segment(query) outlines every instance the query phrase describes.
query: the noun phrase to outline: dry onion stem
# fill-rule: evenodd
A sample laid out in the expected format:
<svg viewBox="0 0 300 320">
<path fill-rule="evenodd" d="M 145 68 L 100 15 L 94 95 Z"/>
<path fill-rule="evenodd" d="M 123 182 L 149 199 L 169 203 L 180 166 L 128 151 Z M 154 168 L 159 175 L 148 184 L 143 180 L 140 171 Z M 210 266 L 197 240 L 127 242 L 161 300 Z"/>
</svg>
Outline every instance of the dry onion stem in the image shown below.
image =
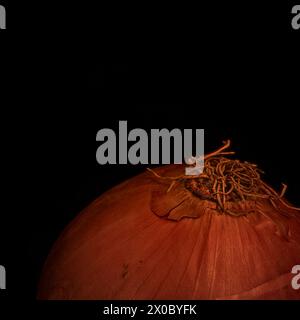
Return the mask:
<svg viewBox="0 0 300 320">
<path fill-rule="evenodd" d="M 279 194 L 269 186 L 261 180 L 260 173 L 264 173 L 255 165 L 247 162 L 241 162 L 238 160 L 231 160 L 222 156 L 227 155 L 234 154 L 234 152 L 226 152 L 225 150 L 230 147 L 230 139 L 223 144 L 223 146 L 214 152 L 209 154 L 204 157 L 205 163 L 203 173 L 197 176 L 192 176 L 182 175 L 174 177 L 165 177 L 158 174 L 154 171 L 148 168 L 148 170 L 158 178 L 171 181 L 170 186 L 167 191 L 168 192 L 173 188 L 176 183 L 181 183 L 195 195 L 202 199 L 207 199 L 217 203 L 219 211 L 232 215 L 239 215 L 227 209 L 227 202 L 233 202 L 249 200 L 256 200 L 260 198 L 268 199 L 275 208 L 277 208 L 275 201 L 279 201 L 286 207 L 291 209 L 300 210 L 300 208 L 295 208 L 284 201 L 283 197 L 286 191 L 287 187 L 284 183 L 282 190 Z"/>
</svg>

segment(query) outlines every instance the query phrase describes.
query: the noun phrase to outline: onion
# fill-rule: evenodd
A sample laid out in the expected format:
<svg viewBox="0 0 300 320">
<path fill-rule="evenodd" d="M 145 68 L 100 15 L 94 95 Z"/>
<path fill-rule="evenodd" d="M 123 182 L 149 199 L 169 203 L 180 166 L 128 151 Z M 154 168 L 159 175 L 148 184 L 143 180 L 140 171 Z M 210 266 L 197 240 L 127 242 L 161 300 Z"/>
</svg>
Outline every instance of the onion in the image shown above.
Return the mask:
<svg viewBox="0 0 300 320">
<path fill-rule="evenodd" d="M 300 291 L 292 288 L 292 267 L 300 263 L 300 212 L 284 199 L 285 185 L 280 195 L 260 179 L 260 171 L 252 164 L 224 158 L 229 141 L 225 146 L 206 157 L 204 172 L 199 176 L 184 176 L 184 165 L 169 165 L 143 173 L 115 187 L 98 198 L 73 220 L 56 242 L 46 262 L 41 279 L 38 292 L 38 299 L 300 299 Z"/>
</svg>

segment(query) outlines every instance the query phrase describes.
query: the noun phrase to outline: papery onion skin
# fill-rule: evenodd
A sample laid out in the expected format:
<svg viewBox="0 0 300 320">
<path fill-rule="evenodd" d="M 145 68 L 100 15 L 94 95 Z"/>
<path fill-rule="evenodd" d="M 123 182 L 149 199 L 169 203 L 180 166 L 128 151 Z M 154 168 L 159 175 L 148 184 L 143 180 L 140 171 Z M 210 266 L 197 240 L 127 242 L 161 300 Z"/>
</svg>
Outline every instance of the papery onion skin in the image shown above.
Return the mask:
<svg viewBox="0 0 300 320">
<path fill-rule="evenodd" d="M 210 201 L 197 199 L 188 189 L 183 197 L 188 197 L 183 207 L 177 195 L 162 196 L 168 187 L 148 172 L 146 172 L 115 187 L 98 198 L 77 216 L 65 230 L 55 244 L 46 262 L 41 279 L 38 292 L 38 299 L 126 299 L 290 299 L 300 299 L 300 290 L 292 289 L 291 282 L 294 276 L 291 272 L 294 265 L 300 264 L 300 211 L 281 207 L 281 214 L 263 200 L 254 201 L 261 212 L 251 210 L 248 214 L 235 217 L 217 212 Z M 176 221 L 157 216 L 156 205 L 163 212 L 175 210 L 186 211 L 190 217 L 192 212 L 196 212 L 195 218 L 183 218 Z M 154 170 L 161 175 L 175 176 L 185 171 L 182 165 L 170 165 Z M 197 211 L 202 212 L 198 217 Z"/>
</svg>

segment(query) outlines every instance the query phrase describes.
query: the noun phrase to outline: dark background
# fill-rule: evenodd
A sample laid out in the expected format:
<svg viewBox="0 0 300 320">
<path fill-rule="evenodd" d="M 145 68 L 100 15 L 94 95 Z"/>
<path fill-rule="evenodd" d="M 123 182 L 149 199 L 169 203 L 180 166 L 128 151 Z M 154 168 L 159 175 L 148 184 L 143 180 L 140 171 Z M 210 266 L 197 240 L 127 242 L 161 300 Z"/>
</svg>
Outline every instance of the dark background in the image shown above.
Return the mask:
<svg viewBox="0 0 300 320">
<path fill-rule="evenodd" d="M 3 35 L 1 49 L 5 63 L 1 68 L 4 82 L 1 92 L 5 97 L 2 140 L 6 150 L 4 158 L 9 163 L 1 169 L 10 176 L 5 181 L 4 203 L 8 208 L 0 215 L 10 224 L 1 231 L 1 264 L 6 266 L 8 277 L 5 298 L 12 297 L 34 301 L 40 272 L 51 247 L 64 227 L 89 203 L 107 189 L 145 170 L 145 166 L 101 166 L 96 163 L 95 156 L 98 145 L 95 140 L 97 131 L 105 127 L 117 130 L 119 120 L 128 120 L 129 129 L 142 128 L 150 132 L 150 128 L 205 128 L 206 152 L 212 151 L 221 145 L 222 141 L 229 138 L 238 158 L 256 163 L 266 172 L 265 180 L 279 190 L 282 182 L 288 184 L 287 199 L 296 206 L 300 206 L 299 191 L 299 87 L 299 32 L 290 29 L 291 4 L 271 4 L 253 4 L 242 7 L 238 5 L 202 5 L 192 16 L 193 9 L 181 13 L 153 8 L 125 14 L 120 7 L 108 13 L 101 8 L 71 6 L 54 11 L 53 7 L 35 9 L 34 19 L 21 20 L 21 10 L 8 14 L 8 31 Z M 156 12 L 155 20 L 150 12 Z M 137 19 L 133 23 L 131 14 Z"/>
</svg>

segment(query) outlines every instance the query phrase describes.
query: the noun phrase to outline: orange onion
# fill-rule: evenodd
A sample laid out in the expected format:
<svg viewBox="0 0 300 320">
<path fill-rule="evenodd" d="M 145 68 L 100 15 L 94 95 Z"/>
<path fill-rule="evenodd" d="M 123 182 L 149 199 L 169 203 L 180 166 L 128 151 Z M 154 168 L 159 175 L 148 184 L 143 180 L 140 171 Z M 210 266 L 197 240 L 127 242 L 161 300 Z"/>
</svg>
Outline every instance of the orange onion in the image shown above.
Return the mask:
<svg viewBox="0 0 300 320">
<path fill-rule="evenodd" d="M 55 244 L 45 264 L 38 291 L 38 299 L 223 299 L 300 299 L 300 290 L 296 290 L 290 285 L 294 276 L 291 272 L 293 266 L 300 263 L 300 212 L 284 199 L 285 186 L 280 195 L 260 179 L 260 172 L 255 165 L 225 158 L 223 148 L 206 157 L 204 173 L 197 177 L 184 176 L 184 165 L 169 165 L 145 172 L 115 187 L 98 198 L 79 214 L 65 230 Z"/>
</svg>

